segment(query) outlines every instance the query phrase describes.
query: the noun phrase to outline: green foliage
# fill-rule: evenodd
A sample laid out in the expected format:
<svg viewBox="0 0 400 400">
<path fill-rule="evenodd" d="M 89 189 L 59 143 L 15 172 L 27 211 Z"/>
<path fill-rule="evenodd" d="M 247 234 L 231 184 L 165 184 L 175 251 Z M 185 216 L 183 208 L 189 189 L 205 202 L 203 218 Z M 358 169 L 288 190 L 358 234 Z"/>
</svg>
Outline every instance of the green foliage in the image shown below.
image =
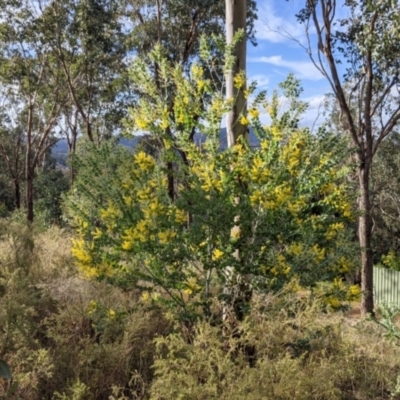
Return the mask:
<svg viewBox="0 0 400 400">
<path fill-rule="evenodd" d="M 62 394 L 58 393 L 60 392 L 55 392 L 54 396 L 54 400 L 87 400 L 93 398 L 90 394 L 89 389 L 84 383 L 79 380 L 75 381 L 68 390 Z"/>
<path fill-rule="evenodd" d="M 62 218 L 61 199 L 62 195 L 68 191 L 70 183 L 64 172 L 56 168 L 55 161 L 56 160 L 52 159 L 41 169 L 39 169 L 34 183 L 36 200 L 35 203 L 35 215 L 41 223 L 47 226 L 51 226 L 53 224 L 62 224 Z"/>
<path fill-rule="evenodd" d="M 131 6 L 126 9 L 127 16 L 132 23 L 133 28 L 129 35 L 129 44 L 141 56 L 145 57 L 154 47 L 161 37 L 163 46 L 172 61 L 182 64 L 190 64 L 196 59 L 199 52 L 199 36 L 204 35 L 208 37 L 215 35 L 223 35 L 225 27 L 225 3 L 217 0 L 175 0 L 159 3 L 158 10 L 150 0 L 143 0 L 139 3 L 135 0 L 130 0 L 126 2 Z M 247 36 L 252 43 L 256 44 L 254 24 L 257 19 L 257 6 L 255 0 L 247 0 Z M 217 52 L 213 54 L 218 56 L 218 48 Z"/>
<path fill-rule="evenodd" d="M 296 97 L 299 93 L 298 83 L 291 78 L 285 86 L 293 109 L 279 116 L 277 98 L 266 105 L 273 122 L 264 128 L 259 119 L 265 96 L 261 93 L 249 108 L 248 115 L 241 115 L 240 123 L 253 125 L 261 147 L 251 150 L 244 141 L 223 152 L 219 151 L 220 121 L 232 100 L 224 100 L 220 94 L 214 92 L 201 67 L 194 64 L 189 77 L 180 66 L 171 66 L 158 47 L 150 56 L 159 64 L 160 83 L 175 87 L 175 101 L 172 114 L 165 110 L 164 99 L 155 83 L 151 80 L 145 63 L 139 60 L 134 65 L 132 77 L 147 93 L 131 112 L 133 129 L 146 130 L 165 144 L 157 159 L 141 151 L 132 155 L 110 143 L 96 148 L 88 148 L 77 160 L 78 175 L 72 196 L 68 200 L 68 210 L 78 234 L 73 246 L 73 251 L 80 269 L 85 275 L 125 287 L 141 286 L 144 301 L 161 301 L 181 311 L 186 317 L 200 313 L 210 316 L 210 299 L 215 296 L 232 303 L 234 299 L 221 292 L 221 287 L 229 281 L 225 267 L 232 266 L 234 275 L 249 275 L 254 289 L 263 291 L 278 290 L 295 279 L 303 286 L 313 286 L 317 281 L 328 280 L 353 268 L 353 248 L 346 232 L 346 224 L 353 220 L 350 200 L 344 179 L 349 169 L 341 167 L 333 152 L 323 150 L 327 144 L 326 139 L 315 137 L 296 127 L 298 113 L 305 109 Z M 206 136 L 201 148 L 191 142 L 192 131 L 202 132 Z M 169 184 L 172 175 L 178 197 L 171 200 Z M 235 84 L 241 86 L 244 76 L 235 77 Z M 233 256 L 234 249 L 239 249 L 240 261 Z M 232 225 L 235 219 L 240 222 L 240 227 Z M 174 163 L 172 171 L 167 163 Z M 233 200 L 240 197 L 239 205 Z"/>
<path fill-rule="evenodd" d="M 400 251 L 400 243 L 399 239 L 400 229 L 400 225 L 398 219 L 398 209 L 400 190 L 400 177 L 399 173 L 400 163 L 400 158 L 398 151 L 400 143 L 400 139 L 398 133 L 393 133 L 391 137 L 385 140 L 381 145 L 375 157 L 372 172 L 373 208 L 374 227 L 373 246 L 375 263 L 382 262 L 385 266 L 396 270 L 400 268 L 398 258 Z"/>
<path fill-rule="evenodd" d="M 394 339 L 399 340 L 400 338 L 400 330 L 398 326 L 395 321 L 397 316 L 399 315 L 400 311 L 399 307 L 395 305 L 381 304 L 378 310 L 378 317 L 370 317 L 370 319 L 374 321 L 379 325 L 384 328 L 384 336 L 392 340 Z"/>
</svg>

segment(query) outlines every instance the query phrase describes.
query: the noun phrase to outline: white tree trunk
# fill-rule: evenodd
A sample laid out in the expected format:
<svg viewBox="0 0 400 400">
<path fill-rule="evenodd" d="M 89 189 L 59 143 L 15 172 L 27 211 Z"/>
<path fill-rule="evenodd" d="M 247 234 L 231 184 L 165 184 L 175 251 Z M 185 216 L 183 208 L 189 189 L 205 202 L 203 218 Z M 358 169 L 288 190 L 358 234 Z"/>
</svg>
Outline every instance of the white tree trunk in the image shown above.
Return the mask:
<svg viewBox="0 0 400 400">
<path fill-rule="evenodd" d="M 228 113 L 226 121 L 227 125 L 227 131 L 228 147 L 233 146 L 241 135 L 247 138 L 247 126 L 241 125 L 238 119 L 241 113 L 246 111 L 246 101 L 244 93 L 246 86 L 244 85 L 239 89 L 235 88 L 234 83 L 234 77 L 241 71 L 246 71 L 246 34 L 235 47 L 234 56 L 235 54 L 235 62 L 231 71 L 228 72 L 226 78 L 226 95 L 227 99 L 234 99 L 232 110 Z M 235 33 L 240 29 L 246 30 L 246 24 L 247 4 L 246 0 L 226 0 L 226 40 L 228 44 L 232 43 Z"/>
<path fill-rule="evenodd" d="M 230 71 L 227 72 L 226 81 L 226 99 L 234 99 L 232 109 L 228 112 L 226 120 L 227 126 L 227 137 L 228 147 L 233 147 L 240 137 L 244 137 L 248 141 L 248 127 L 239 123 L 239 117 L 241 113 L 246 114 L 246 100 L 244 90 L 247 88 L 245 82 L 241 88 L 236 88 L 234 84 L 234 77 L 241 72 L 246 72 L 246 37 L 245 33 L 240 42 L 236 44 L 234 51 L 235 61 Z M 228 283 L 225 287 L 225 293 L 231 297 L 230 306 L 225 306 L 223 312 L 225 321 L 235 319 L 242 320 L 250 292 L 246 277 L 235 274 L 233 267 L 227 267 L 225 271 Z M 226 0 L 226 38 L 227 44 L 232 43 L 236 32 L 242 28 L 246 33 L 246 21 L 247 7 L 246 0 Z M 240 221 L 238 215 L 233 222 L 235 224 L 231 232 L 240 232 Z M 238 248 L 234 252 L 234 257 L 240 262 L 240 252 Z M 238 207 L 241 198 L 237 197 L 234 202 Z"/>
</svg>

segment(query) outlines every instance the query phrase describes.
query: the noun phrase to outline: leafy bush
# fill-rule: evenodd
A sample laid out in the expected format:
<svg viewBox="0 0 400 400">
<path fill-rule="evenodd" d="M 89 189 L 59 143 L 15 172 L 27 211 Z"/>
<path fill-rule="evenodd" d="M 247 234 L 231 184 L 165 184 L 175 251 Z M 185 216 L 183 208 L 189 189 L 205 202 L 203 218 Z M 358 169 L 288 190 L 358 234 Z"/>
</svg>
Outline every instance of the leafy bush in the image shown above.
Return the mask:
<svg viewBox="0 0 400 400">
<path fill-rule="evenodd" d="M 165 110 L 163 94 L 149 78 L 145 64 L 139 60 L 134 66 L 133 83 L 148 93 L 132 111 L 133 129 L 146 129 L 163 144 L 156 158 L 142 151 L 131 154 L 113 143 L 107 143 L 99 148 L 89 145 L 82 156 L 76 159 L 78 175 L 67 209 L 78 234 L 72 249 L 79 267 L 88 277 L 106 281 L 126 288 L 142 287 L 144 299 L 160 300 L 187 317 L 200 314 L 210 316 L 210 302 L 215 295 L 229 304 L 236 303 L 235 294 L 229 294 L 221 288 L 236 285 L 245 276 L 255 291 L 276 291 L 295 279 L 303 286 L 312 286 L 318 281 L 331 280 L 355 267 L 353 248 L 346 225 L 353 220 L 350 198 L 344 178 L 348 170 L 340 165 L 338 156 L 326 149 L 326 140 L 296 128 L 298 109 L 298 83 L 289 79 L 286 91 L 295 109 L 279 116 L 277 95 L 264 105 L 265 95 L 258 95 L 248 114 L 241 117 L 241 124 L 252 124 L 261 146 L 252 150 L 244 140 L 226 151 L 220 152 L 220 121 L 232 102 L 213 91 L 200 66 L 194 66 L 189 77 L 181 68 L 169 64 L 159 48 L 150 55 L 160 64 L 161 80 L 175 87 L 175 102 L 173 111 Z M 271 126 L 262 126 L 258 116 L 260 107 L 266 108 L 272 120 Z M 201 147 L 191 143 L 191 132 L 202 132 L 206 138 Z M 242 85 L 244 77 L 240 75 L 236 80 L 238 85 Z M 173 182 L 175 195 L 171 195 L 171 178 Z M 198 98 L 203 98 L 203 106 L 199 106 Z M 233 256 L 239 250 L 240 257 Z"/>
</svg>

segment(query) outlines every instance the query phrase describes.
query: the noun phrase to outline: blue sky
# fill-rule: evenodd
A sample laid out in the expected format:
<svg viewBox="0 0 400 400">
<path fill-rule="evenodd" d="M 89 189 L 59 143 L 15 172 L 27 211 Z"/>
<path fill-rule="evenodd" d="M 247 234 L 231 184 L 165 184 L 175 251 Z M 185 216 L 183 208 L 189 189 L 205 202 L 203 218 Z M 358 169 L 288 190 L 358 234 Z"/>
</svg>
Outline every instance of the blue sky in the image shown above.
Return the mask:
<svg viewBox="0 0 400 400">
<path fill-rule="evenodd" d="M 258 20 L 256 24 L 258 46 L 254 47 L 249 43 L 247 53 L 247 73 L 250 80 L 257 80 L 259 88 L 264 89 L 271 93 L 285 78 L 291 71 L 300 80 L 304 89 L 303 100 L 309 103 L 309 109 L 303 119 L 302 124 L 311 127 L 318 116 L 321 102 L 325 94 L 331 92 L 328 82 L 313 65 L 305 51 L 298 43 L 287 37 L 289 35 L 304 44 L 306 39 L 304 26 L 297 22 L 295 15 L 302 7 L 304 0 L 258 0 Z M 317 125 L 322 122 L 323 116 L 318 118 Z"/>
</svg>

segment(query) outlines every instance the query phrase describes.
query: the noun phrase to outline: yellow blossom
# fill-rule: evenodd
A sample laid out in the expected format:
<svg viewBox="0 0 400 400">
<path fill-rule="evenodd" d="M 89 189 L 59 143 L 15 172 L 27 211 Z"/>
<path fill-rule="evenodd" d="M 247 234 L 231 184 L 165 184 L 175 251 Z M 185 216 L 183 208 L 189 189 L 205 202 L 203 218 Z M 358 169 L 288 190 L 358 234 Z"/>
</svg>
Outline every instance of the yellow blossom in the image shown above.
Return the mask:
<svg viewBox="0 0 400 400">
<path fill-rule="evenodd" d="M 92 300 L 89 302 L 88 309 L 87 307 L 88 314 L 92 314 L 96 311 L 98 306 L 96 301 Z"/>
<path fill-rule="evenodd" d="M 334 308 L 339 308 L 341 306 L 341 302 L 337 297 L 333 296 L 329 296 L 326 301 L 327 301 L 328 304 Z"/>
<path fill-rule="evenodd" d="M 249 116 L 252 118 L 257 118 L 259 115 L 259 110 L 255 108 L 253 108 L 249 110 Z"/>
<path fill-rule="evenodd" d="M 218 249 L 214 249 L 212 257 L 213 262 L 214 261 L 216 261 L 220 259 L 224 256 L 224 252 Z"/>
<path fill-rule="evenodd" d="M 338 264 L 338 272 L 343 273 L 350 271 L 352 267 L 352 263 L 345 257 L 343 256 L 339 259 Z"/>
<path fill-rule="evenodd" d="M 139 152 L 134 155 L 135 164 L 136 162 L 142 170 L 148 170 L 152 168 L 155 164 L 155 160 L 149 155 L 142 151 Z"/>
<path fill-rule="evenodd" d="M 292 254 L 296 256 L 298 256 L 302 254 L 304 249 L 303 250 L 303 245 L 300 243 L 293 243 L 289 246 L 288 251 L 291 255 Z"/>
<path fill-rule="evenodd" d="M 325 235 L 326 239 L 330 240 L 334 239 L 337 235 L 338 232 L 344 229 L 344 225 L 341 221 L 340 223 L 335 223 L 330 225 Z"/>
<path fill-rule="evenodd" d="M 87 243 L 82 239 L 73 239 L 72 242 L 73 244 L 72 249 L 72 253 L 78 261 L 82 264 L 87 264 L 91 262 L 92 261 L 92 257 L 90 253 L 87 248 Z"/>
<path fill-rule="evenodd" d="M 204 89 L 206 85 L 206 82 L 204 80 L 200 80 L 197 82 L 197 86 L 200 91 Z"/>
<path fill-rule="evenodd" d="M 148 128 L 150 121 L 146 118 L 141 117 L 143 116 L 137 115 L 134 119 L 134 121 L 137 127 L 140 129 L 144 130 Z"/>
<path fill-rule="evenodd" d="M 160 244 L 166 244 L 176 237 L 176 232 L 173 231 L 169 229 L 167 229 L 167 230 L 159 232 L 157 234 Z"/>
<path fill-rule="evenodd" d="M 246 79 L 244 71 L 242 71 L 235 75 L 234 80 L 234 85 L 236 89 L 240 89 L 241 88 L 245 85 L 246 81 Z"/>
<path fill-rule="evenodd" d="M 148 291 L 144 291 L 141 296 L 142 301 L 144 302 L 148 302 L 150 299 L 150 295 Z"/>
<path fill-rule="evenodd" d="M 93 238 L 94 239 L 99 239 L 102 235 L 103 233 L 97 226 L 96 229 L 92 232 Z"/>
<path fill-rule="evenodd" d="M 177 223 L 182 224 L 186 223 L 188 219 L 188 213 L 183 210 L 177 209 L 175 212 L 175 219 Z"/>
<path fill-rule="evenodd" d="M 188 295 L 190 295 L 195 292 L 199 291 L 201 288 L 201 286 L 197 284 L 197 281 L 195 277 L 190 277 L 185 283 L 186 288 L 185 288 L 183 292 Z"/>
<path fill-rule="evenodd" d="M 352 296 L 356 297 L 360 295 L 361 294 L 361 290 L 359 285 L 351 285 L 349 288 L 349 292 L 351 295 Z"/>
<path fill-rule="evenodd" d="M 245 125 L 249 125 L 250 122 L 248 118 L 244 115 L 242 115 L 239 120 L 241 124 L 247 126 Z"/>
<path fill-rule="evenodd" d="M 320 248 L 317 244 L 312 247 L 312 252 L 314 253 L 315 259 L 318 262 L 323 261 L 325 258 L 325 252 L 326 252 L 325 248 Z"/>
<path fill-rule="evenodd" d="M 283 138 L 283 134 L 282 133 L 276 126 L 272 126 L 270 129 L 270 131 L 274 139 L 274 140 L 278 141 L 282 139 Z"/>
<path fill-rule="evenodd" d="M 204 75 L 204 71 L 202 67 L 198 64 L 196 63 L 192 65 L 191 69 L 192 75 L 193 73 L 193 78 L 197 80 L 201 79 Z"/>
<path fill-rule="evenodd" d="M 132 247 L 132 243 L 131 241 L 125 240 L 122 244 L 121 246 L 123 250 L 127 250 L 127 251 L 131 249 Z"/>
<path fill-rule="evenodd" d="M 264 152 L 268 150 L 269 146 L 269 141 L 265 139 L 261 141 L 260 146 L 261 148 Z"/>
</svg>

